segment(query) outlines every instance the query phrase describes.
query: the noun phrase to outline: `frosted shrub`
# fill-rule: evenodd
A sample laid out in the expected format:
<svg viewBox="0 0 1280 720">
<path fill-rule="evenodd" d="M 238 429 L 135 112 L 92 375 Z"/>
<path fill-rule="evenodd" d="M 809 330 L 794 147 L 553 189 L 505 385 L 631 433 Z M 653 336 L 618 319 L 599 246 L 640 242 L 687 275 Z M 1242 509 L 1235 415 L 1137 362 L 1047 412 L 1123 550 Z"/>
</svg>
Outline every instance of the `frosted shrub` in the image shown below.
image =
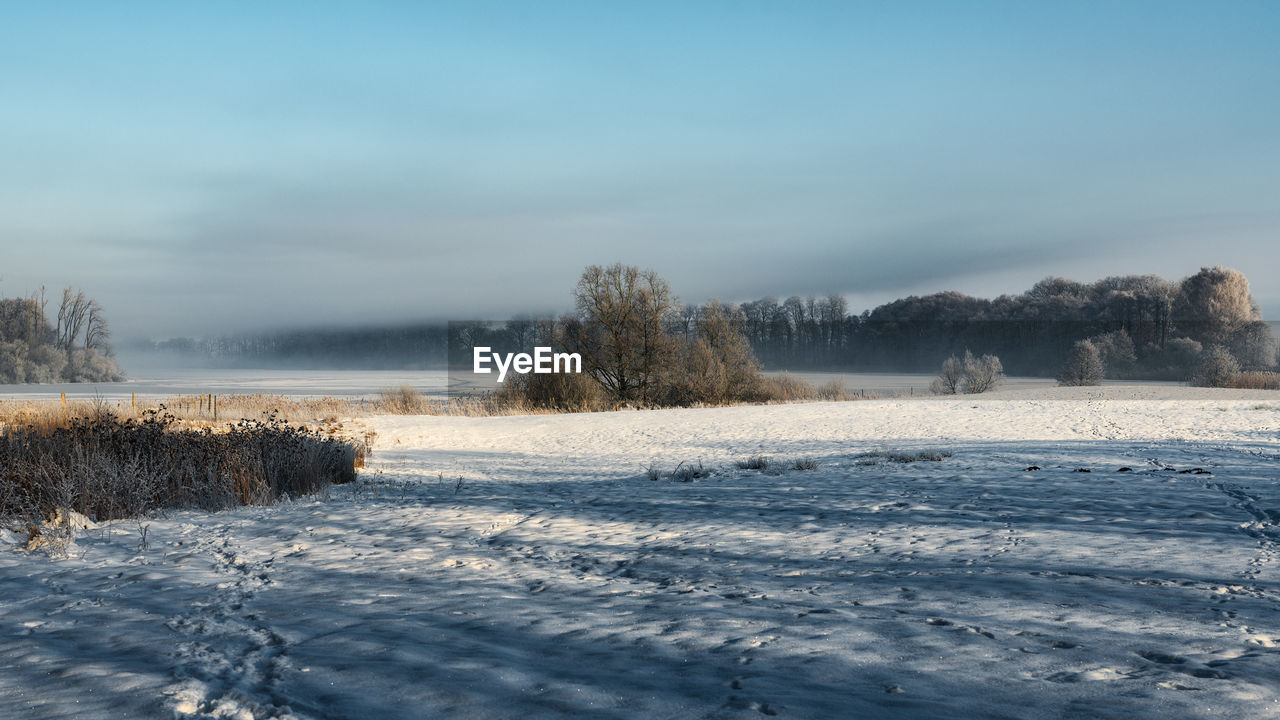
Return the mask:
<svg viewBox="0 0 1280 720">
<path fill-rule="evenodd" d="M 931 384 L 931 391 L 935 394 L 955 394 L 959 391 L 963 370 L 960 359 L 953 355 L 943 362 L 940 374 Z"/>
<path fill-rule="evenodd" d="M 1213 346 L 1206 351 L 1191 380 L 1192 385 L 1203 387 L 1231 387 L 1240 371 L 1239 364 L 1226 348 L 1219 346 Z"/>
<path fill-rule="evenodd" d="M 1063 386 L 1093 386 L 1100 385 L 1104 376 L 1104 369 L 1098 348 L 1091 340 L 1082 340 L 1075 343 L 1070 356 L 1058 378 L 1058 385 Z"/>
<path fill-rule="evenodd" d="M 352 482 L 365 450 L 361 445 L 293 426 L 271 416 L 262 421 L 244 420 L 221 431 L 173 428 L 174 416 L 148 411 L 143 420 L 119 419 L 104 409 L 90 417 L 75 418 L 58 427 L 27 426 L 0 431 L 0 516 L 39 522 L 62 509 L 81 513 L 94 521 L 137 516 L 163 507 L 195 507 L 217 509 L 244 504 L 269 504 L 287 497 L 297 497 L 321 490 L 331 484 Z"/>
<path fill-rule="evenodd" d="M 1003 367 L 999 359 L 993 355 L 984 355 L 976 359 L 970 352 L 966 351 L 963 363 L 963 375 L 960 386 L 962 391 L 967 394 L 983 393 L 995 389 L 1004 377 Z"/>
</svg>

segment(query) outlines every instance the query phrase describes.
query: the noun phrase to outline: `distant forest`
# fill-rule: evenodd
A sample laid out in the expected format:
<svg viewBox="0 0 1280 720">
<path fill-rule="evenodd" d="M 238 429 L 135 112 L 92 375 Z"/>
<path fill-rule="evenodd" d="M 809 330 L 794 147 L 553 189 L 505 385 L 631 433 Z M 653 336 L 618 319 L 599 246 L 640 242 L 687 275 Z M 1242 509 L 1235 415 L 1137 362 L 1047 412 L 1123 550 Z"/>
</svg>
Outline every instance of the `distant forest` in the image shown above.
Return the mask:
<svg viewBox="0 0 1280 720">
<path fill-rule="evenodd" d="M 967 351 L 998 355 L 1009 374 L 1055 376 L 1076 341 L 1089 338 L 1102 351 L 1110 377 L 1181 379 L 1209 347 L 1225 347 L 1245 369 L 1271 369 L 1277 364 L 1277 344 L 1241 272 L 1210 267 L 1180 281 L 1168 281 L 1154 275 L 1109 277 L 1089 284 L 1057 277 L 1044 279 L 1022 294 L 986 299 L 950 292 L 908 297 L 853 315 L 840 295 L 760 299 L 727 306 L 766 369 L 913 372 L 935 372 L 944 358 Z M 171 355 L 176 362 L 224 367 L 266 367 L 400 369 L 443 368 L 450 362 L 469 362 L 471 345 L 488 345 L 498 350 L 528 349 L 538 338 L 546 320 L 523 318 L 501 322 L 418 324 L 379 328 L 297 330 L 198 339 L 180 338 L 151 343 L 146 349 Z M 674 333 L 691 333 L 706 306 L 686 305 L 668 320 Z"/>
</svg>

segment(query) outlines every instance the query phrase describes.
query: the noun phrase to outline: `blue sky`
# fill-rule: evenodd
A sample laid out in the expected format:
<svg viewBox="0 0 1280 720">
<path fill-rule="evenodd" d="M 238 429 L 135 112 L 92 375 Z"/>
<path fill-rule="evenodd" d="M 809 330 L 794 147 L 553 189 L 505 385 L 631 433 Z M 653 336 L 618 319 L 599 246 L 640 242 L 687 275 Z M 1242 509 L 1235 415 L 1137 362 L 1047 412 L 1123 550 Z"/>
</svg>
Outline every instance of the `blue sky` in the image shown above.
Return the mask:
<svg viewBox="0 0 1280 720">
<path fill-rule="evenodd" d="M 102 300 L 120 336 L 190 334 L 283 325 L 480 317 L 567 309 L 570 288 L 585 264 L 621 261 L 655 268 L 689 301 L 841 291 L 857 310 L 901 295 L 953 289 L 989 296 L 1022 290 L 1048 274 L 1087 280 L 1122 273 L 1190 274 L 1203 265 L 1224 264 L 1245 271 L 1271 320 L 1280 313 L 1280 3 L 1077 2 L 391 3 L 32 3 L 7 6 L 0 35 L 0 291 L 8 296 L 73 282 Z"/>
</svg>

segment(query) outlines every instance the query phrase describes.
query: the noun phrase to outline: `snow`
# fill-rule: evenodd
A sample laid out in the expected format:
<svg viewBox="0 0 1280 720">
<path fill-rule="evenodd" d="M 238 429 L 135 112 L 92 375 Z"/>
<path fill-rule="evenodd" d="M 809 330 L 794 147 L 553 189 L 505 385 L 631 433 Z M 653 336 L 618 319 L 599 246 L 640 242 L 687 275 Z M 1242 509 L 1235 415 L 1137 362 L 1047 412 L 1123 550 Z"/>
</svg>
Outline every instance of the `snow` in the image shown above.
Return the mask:
<svg viewBox="0 0 1280 720">
<path fill-rule="evenodd" d="M 360 419 L 377 432 L 374 460 L 356 484 L 280 506 L 105 523 L 81 533 L 67 558 L 17 550 L 20 533 L 0 536 L 0 717 L 300 717 L 707 717 L 1253 718 L 1280 717 L 1280 603 L 1276 558 L 1280 532 L 1280 396 L 1260 392 L 1114 386 L 1097 389 L 1024 389 L 984 396 L 573 415 L 479 418 L 399 416 Z M 782 463 L 813 457 L 817 471 L 737 470 L 734 461 L 762 453 Z M 688 483 L 644 478 L 651 462 L 667 472 L 681 463 L 701 463 L 715 473 Z M 946 449 L 953 455 L 939 462 L 893 463 L 864 453 Z"/>
</svg>

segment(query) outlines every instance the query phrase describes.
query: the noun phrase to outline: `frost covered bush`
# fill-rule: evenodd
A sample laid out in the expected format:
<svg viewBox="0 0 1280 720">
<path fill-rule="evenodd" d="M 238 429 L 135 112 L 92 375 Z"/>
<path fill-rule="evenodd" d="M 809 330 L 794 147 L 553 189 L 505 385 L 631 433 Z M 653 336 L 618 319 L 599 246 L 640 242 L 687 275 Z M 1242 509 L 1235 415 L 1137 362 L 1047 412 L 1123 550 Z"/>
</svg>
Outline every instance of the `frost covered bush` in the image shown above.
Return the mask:
<svg viewBox="0 0 1280 720">
<path fill-rule="evenodd" d="M 1239 364 L 1226 348 L 1219 346 L 1213 346 L 1206 351 L 1191 380 L 1192 385 L 1203 387 L 1218 387 L 1222 388 L 1231 387 L 1240 371 Z"/>
<path fill-rule="evenodd" d="M 955 394 L 959 391 L 961 380 L 963 376 L 963 368 L 959 358 L 953 355 L 944 361 L 939 375 L 931 384 L 931 391 L 935 394 Z"/>
<path fill-rule="evenodd" d="M 68 351 L 65 364 L 62 369 L 61 375 L 64 380 L 77 383 L 86 382 L 97 382 L 118 381 L 124 379 L 113 359 L 93 349 L 76 348 Z"/>
<path fill-rule="evenodd" d="M 930 388 L 934 394 L 955 394 L 960 393 L 971 394 L 982 393 L 995 389 L 1004 377 L 1003 367 L 997 356 L 987 354 L 976 358 L 970 351 L 966 350 L 963 358 L 953 355 L 944 361 L 939 376 L 932 381 Z"/>
<path fill-rule="evenodd" d="M 161 507 L 193 507 L 219 509 L 236 505 L 265 504 L 318 491 L 329 485 L 353 481 L 365 451 L 361 445 L 297 427 L 271 416 L 263 420 L 244 420 L 221 431 L 173 428 L 174 417 L 149 411 L 142 420 L 121 420 L 104 409 L 90 417 L 77 418 L 60 427 L 8 427 L 0 435 L 0 517 L 18 517 L 35 523 L 63 509 L 74 510 L 96 521 L 137 516 Z"/>
<path fill-rule="evenodd" d="M 995 389 L 1004 377 L 1003 367 L 999 359 L 993 355 L 986 354 L 976 359 L 970 352 L 966 351 L 963 366 L 964 372 L 961 384 L 961 390 L 967 394 L 983 393 Z"/>
<path fill-rule="evenodd" d="M 1090 340 L 1076 341 L 1069 358 L 1058 377 L 1058 386 L 1093 386 L 1100 385 L 1104 376 L 1104 369 L 1100 353 L 1096 345 Z"/>
</svg>

